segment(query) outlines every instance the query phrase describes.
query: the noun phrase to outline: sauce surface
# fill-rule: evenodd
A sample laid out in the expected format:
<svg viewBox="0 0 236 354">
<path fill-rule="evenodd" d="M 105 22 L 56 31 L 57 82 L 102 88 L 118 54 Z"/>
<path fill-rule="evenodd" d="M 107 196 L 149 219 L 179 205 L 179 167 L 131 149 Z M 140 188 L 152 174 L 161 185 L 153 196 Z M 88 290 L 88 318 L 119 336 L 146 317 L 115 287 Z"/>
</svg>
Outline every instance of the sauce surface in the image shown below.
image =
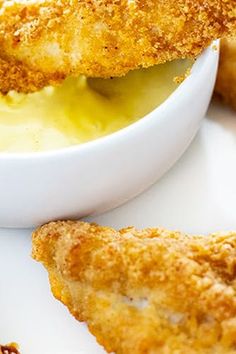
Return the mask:
<svg viewBox="0 0 236 354">
<path fill-rule="evenodd" d="M 146 69 L 136 70 L 121 78 L 107 79 L 88 79 L 83 76 L 76 78 L 69 78 L 59 87 L 48 87 L 39 92 L 27 95 L 11 92 L 5 96 L 0 96 L 0 152 L 32 152 L 50 150 L 83 143 L 111 133 L 123 128 L 143 117 L 163 102 L 178 86 L 174 81 L 174 77 L 184 75 L 186 71 L 191 65 L 190 61 L 180 60 Z"/>
</svg>

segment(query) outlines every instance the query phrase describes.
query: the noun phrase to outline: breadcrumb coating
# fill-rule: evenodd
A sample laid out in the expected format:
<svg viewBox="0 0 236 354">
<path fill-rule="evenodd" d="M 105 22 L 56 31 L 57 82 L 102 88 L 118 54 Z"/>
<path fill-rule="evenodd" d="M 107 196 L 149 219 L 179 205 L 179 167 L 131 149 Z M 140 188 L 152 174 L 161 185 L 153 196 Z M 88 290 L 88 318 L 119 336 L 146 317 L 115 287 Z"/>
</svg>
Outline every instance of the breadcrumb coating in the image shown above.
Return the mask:
<svg viewBox="0 0 236 354">
<path fill-rule="evenodd" d="M 6 93 L 12 89 L 24 92 L 30 92 L 41 88 L 45 85 L 59 83 L 67 76 L 83 74 L 89 77 L 107 77 L 124 75 L 130 70 L 150 66 L 179 58 L 194 58 L 215 39 L 236 31 L 236 0 L 85 0 L 0 0 L 0 42 L 1 48 L 0 59 L 0 91 Z"/>
<path fill-rule="evenodd" d="M 218 75 L 216 83 L 215 91 L 226 103 L 231 105 L 236 110 L 236 41 L 236 37 L 233 39 L 223 39 L 221 42 L 221 51 L 219 67 Z"/>
<path fill-rule="evenodd" d="M 161 229 L 150 229 L 138 230 L 132 227 L 116 231 L 112 228 L 74 221 L 51 222 L 33 232 L 33 258 L 43 263 L 48 271 L 53 295 L 68 307 L 71 313 L 80 321 L 85 321 L 99 343 L 105 347 L 106 351 L 123 354 L 236 354 L 236 233 L 214 234 L 207 236 L 193 236 Z"/>
<path fill-rule="evenodd" d="M 39 90 L 43 88 L 48 85 L 52 85 L 57 86 L 64 78 L 65 80 L 65 75 L 59 73 L 51 74 L 42 73 L 41 71 L 35 70 L 22 63 L 11 58 L 7 60 L 0 58 L 0 93 L 7 94 L 9 90 L 14 90 L 16 87 L 16 91 L 21 92 L 34 92 Z"/>
</svg>

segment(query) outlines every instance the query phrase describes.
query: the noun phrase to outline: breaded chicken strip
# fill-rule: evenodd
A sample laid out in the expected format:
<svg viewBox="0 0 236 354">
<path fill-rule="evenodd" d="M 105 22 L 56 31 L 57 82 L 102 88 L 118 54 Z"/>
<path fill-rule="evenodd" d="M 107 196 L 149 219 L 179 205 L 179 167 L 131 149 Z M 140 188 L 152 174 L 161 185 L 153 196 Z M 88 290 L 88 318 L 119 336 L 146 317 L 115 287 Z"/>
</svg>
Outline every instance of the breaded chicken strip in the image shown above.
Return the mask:
<svg viewBox="0 0 236 354">
<path fill-rule="evenodd" d="M 120 354 L 236 354 L 236 233 L 216 234 L 206 236 L 192 236 L 160 229 L 137 230 L 132 227 L 117 231 L 111 228 L 80 222 L 67 221 L 69 222 L 53 222 L 36 230 L 33 235 L 33 257 L 48 269 L 52 291 L 55 297 L 64 303 L 78 320 L 87 322 L 89 329 L 108 352 Z"/>
<path fill-rule="evenodd" d="M 215 89 L 216 93 L 220 95 L 226 103 L 229 103 L 236 110 L 236 39 L 225 39 L 221 41 L 221 51 L 219 67 L 218 75 Z"/>
<path fill-rule="evenodd" d="M 55 73 L 55 75 L 51 73 L 47 74 L 35 69 L 30 68 L 30 67 L 11 58 L 5 59 L 0 58 L 0 93 L 6 94 L 10 90 L 15 90 L 19 92 L 34 92 L 39 90 L 50 84 L 51 85 L 58 85 L 66 76 L 59 73 Z"/>
<path fill-rule="evenodd" d="M 0 0 L 0 42 L 1 50 L 0 57 L 4 67 L 0 76 L 0 91 L 5 93 L 12 89 L 25 92 L 34 91 L 41 88 L 47 84 L 55 84 L 69 75 L 77 75 L 82 74 L 92 77 L 100 77 L 121 76 L 134 69 L 141 67 L 145 67 L 179 58 L 194 58 L 215 39 L 236 31 L 236 0 L 65 0 Z"/>
</svg>

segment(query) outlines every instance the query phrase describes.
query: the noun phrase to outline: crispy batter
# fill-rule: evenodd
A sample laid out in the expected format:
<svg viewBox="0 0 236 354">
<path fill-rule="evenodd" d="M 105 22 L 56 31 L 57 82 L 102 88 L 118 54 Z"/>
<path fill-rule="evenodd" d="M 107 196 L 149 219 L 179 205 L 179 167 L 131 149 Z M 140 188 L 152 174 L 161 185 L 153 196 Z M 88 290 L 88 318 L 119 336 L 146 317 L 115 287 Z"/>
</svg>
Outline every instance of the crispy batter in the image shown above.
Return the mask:
<svg viewBox="0 0 236 354">
<path fill-rule="evenodd" d="M 20 92 L 34 92 L 38 90 L 43 88 L 48 85 L 57 85 L 66 77 L 62 74 L 50 74 L 48 75 L 39 71 L 31 69 L 26 65 L 22 63 L 11 58 L 7 60 L 0 58 L 0 92 L 6 94 L 9 90 L 16 88 Z"/>
<path fill-rule="evenodd" d="M 149 66 L 178 58 L 195 57 L 213 40 L 236 30 L 236 0 L 86 0 L 0 0 L 0 39 L 1 51 L 0 56 L 4 63 L 3 74 L 0 78 L 0 90 L 5 93 L 12 89 L 26 92 L 35 90 L 47 84 L 59 82 L 66 76 L 82 74 L 93 77 L 99 77 L 122 76 L 132 69 Z M 18 69 L 12 69 L 12 65 L 16 65 Z"/>
<path fill-rule="evenodd" d="M 231 105 L 236 110 L 236 39 L 225 39 L 221 41 L 221 53 L 219 67 L 218 75 L 215 89 L 216 93 L 227 103 Z"/>
<path fill-rule="evenodd" d="M 192 236 L 160 229 L 147 229 L 139 231 L 131 227 L 119 231 L 109 228 L 81 222 L 67 221 L 69 222 L 53 222 L 36 230 L 33 235 L 33 257 L 44 264 L 48 271 L 53 295 L 68 307 L 71 313 L 80 321 L 86 321 L 90 330 L 107 351 L 123 354 L 236 354 L 236 233 L 216 234 L 206 236 Z"/>
</svg>

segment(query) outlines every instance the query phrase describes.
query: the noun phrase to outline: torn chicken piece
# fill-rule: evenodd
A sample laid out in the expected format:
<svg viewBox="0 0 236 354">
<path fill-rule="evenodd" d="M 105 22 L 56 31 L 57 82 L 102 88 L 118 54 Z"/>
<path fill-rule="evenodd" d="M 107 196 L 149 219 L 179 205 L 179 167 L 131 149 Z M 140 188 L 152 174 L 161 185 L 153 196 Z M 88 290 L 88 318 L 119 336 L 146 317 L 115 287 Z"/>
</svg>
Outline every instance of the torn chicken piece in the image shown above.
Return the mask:
<svg viewBox="0 0 236 354">
<path fill-rule="evenodd" d="M 125 75 L 128 71 L 142 67 L 148 67 L 153 65 L 180 58 L 195 58 L 215 39 L 236 33 L 236 0 L 98 0 L 85 1 L 73 0 L 30 0 L 0 0 L 0 91 L 5 94 L 10 90 L 15 90 L 21 92 L 32 92 L 50 84 L 54 85 L 59 83 L 68 76 L 77 76 L 81 74 L 91 77 L 108 77 Z"/>
<path fill-rule="evenodd" d="M 111 228 L 75 221 L 50 222 L 33 233 L 33 258 L 43 263 L 48 271 L 53 295 L 65 304 L 77 320 L 86 322 L 91 333 L 95 335 L 99 343 L 109 352 L 120 354 L 236 354 L 236 233 L 214 234 L 207 236 L 193 236 L 161 229 L 151 229 L 137 230 L 131 227 L 118 231 Z"/>
</svg>

